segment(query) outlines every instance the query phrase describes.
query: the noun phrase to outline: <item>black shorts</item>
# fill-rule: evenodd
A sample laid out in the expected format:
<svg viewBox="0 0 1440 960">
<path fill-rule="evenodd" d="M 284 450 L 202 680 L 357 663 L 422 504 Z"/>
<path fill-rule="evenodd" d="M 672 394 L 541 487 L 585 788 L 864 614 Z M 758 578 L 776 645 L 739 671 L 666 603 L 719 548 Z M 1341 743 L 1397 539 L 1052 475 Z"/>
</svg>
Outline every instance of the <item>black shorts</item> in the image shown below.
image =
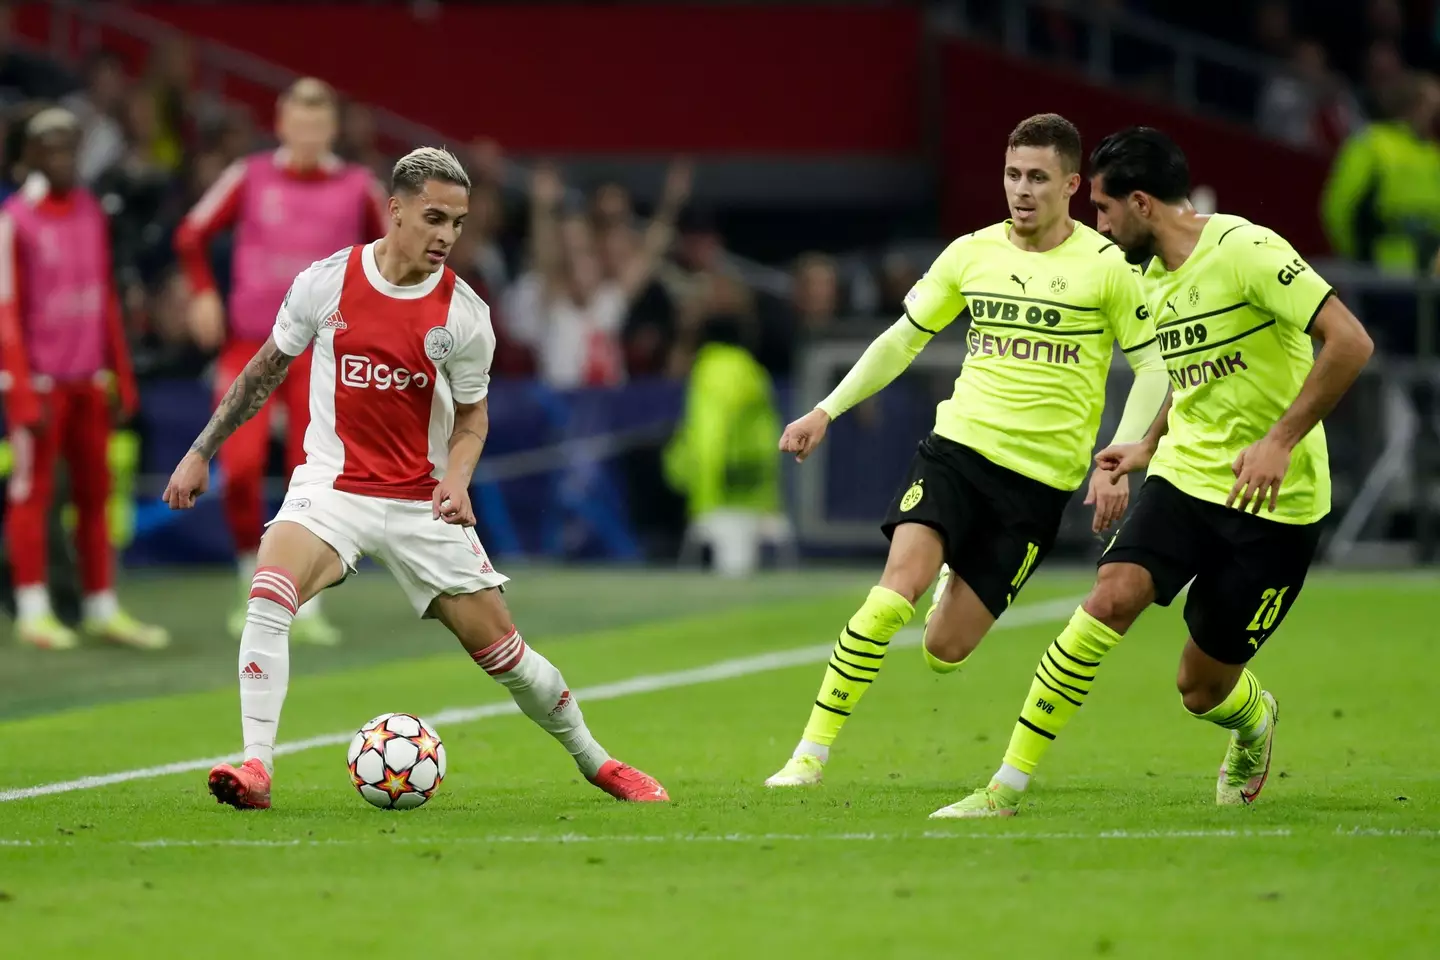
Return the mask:
<svg viewBox="0 0 1440 960">
<path fill-rule="evenodd" d="M 1298 525 L 1282 523 L 1190 496 L 1160 477 L 1149 477 L 1099 563 L 1131 562 L 1145 568 L 1153 579 L 1157 603 L 1166 607 L 1193 578 L 1184 609 L 1185 622 L 1197 646 L 1212 658 L 1231 665 L 1247 663 L 1285 618 L 1300 593 L 1318 545 L 1321 524 Z"/>
<path fill-rule="evenodd" d="M 889 539 L 898 525 L 915 522 L 935 529 L 944 541 L 945 561 L 953 573 L 972 588 L 989 611 L 998 619 L 1054 544 L 1063 513 L 1073 491 L 1060 490 L 995 464 L 973 449 L 932 433 L 918 445 L 907 479 L 892 502 L 881 528 Z"/>
</svg>

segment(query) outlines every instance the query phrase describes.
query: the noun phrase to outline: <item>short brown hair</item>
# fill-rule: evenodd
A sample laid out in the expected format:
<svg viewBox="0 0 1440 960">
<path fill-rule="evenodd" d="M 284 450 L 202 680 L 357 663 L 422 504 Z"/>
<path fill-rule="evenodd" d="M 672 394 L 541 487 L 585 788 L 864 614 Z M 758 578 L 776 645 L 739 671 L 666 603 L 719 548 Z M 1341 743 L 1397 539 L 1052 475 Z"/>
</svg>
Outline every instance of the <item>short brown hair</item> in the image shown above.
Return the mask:
<svg viewBox="0 0 1440 960">
<path fill-rule="evenodd" d="M 304 107 L 328 107 L 332 109 L 338 109 L 338 99 L 333 88 L 323 81 L 313 77 L 304 77 L 294 82 L 287 90 L 282 93 L 279 99 L 281 106 L 292 103 Z"/>
<path fill-rule="evenodd" d="M 1070 122 L 1057 114 L 1050 113 L 1032 116 L 1020 122 L 1009 135 L 1007 149 L 1022 147 L 1050 147 L 1055 150 L 1066 173 L 1079 172 L 1082 154 L 1081 138 L 1078 129 Z"/>
</svg>

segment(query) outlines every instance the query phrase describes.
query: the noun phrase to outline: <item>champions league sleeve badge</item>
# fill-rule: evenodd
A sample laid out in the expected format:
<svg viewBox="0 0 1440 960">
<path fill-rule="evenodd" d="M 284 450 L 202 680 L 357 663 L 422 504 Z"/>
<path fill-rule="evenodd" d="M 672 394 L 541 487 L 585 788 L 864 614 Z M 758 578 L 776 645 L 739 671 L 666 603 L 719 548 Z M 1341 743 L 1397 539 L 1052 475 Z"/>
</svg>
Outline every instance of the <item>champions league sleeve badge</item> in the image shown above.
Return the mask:
<svg viewBox="0 0 1440 960">
<path fill-rule="evenodd" d="M 446 327 L 436 326 L 427 331 L 424 340 L 424 347 L 427 357 L 437 363 L 447 359 L 454 349 L 454 336 Z"/>
</svg>

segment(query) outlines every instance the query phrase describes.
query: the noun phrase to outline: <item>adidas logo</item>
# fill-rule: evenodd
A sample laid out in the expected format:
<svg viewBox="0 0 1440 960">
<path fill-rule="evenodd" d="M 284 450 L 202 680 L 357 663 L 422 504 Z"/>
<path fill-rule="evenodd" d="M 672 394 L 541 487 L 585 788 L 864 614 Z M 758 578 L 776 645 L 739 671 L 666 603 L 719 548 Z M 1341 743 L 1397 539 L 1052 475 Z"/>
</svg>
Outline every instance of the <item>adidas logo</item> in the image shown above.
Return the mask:
<svg viewBox="0 0 1440 960">
<path fill-rule="evenodd" d="M 491 574 L 495 572 L 491 563 L 486 559 L 484 559 L 480 569 L 482 574 Z"/>
<path fill-rule="evenodd" d="M 252 661 L 243 668 L 240 673 L 241 680 L 266 680 L 270 676 L 260 668 L 257 663 Z M 568 692 L 567 690 L 564 697 L 568 697 Z"/>
<path fill-rule="evenodd" d="M 572 697 L 569 690 L 565 689 L 559 698 L 554 708 L 547 714 L 552 717 L 562 711 L 572 703 Z"/>
<path fill-rule="evenodd" d="M 344 320 L 338 309 L 322 321 L 319 325 L 321 329 L 331 329 L 339 331 L 348 329 L 348 325 Z"/>
</svg>

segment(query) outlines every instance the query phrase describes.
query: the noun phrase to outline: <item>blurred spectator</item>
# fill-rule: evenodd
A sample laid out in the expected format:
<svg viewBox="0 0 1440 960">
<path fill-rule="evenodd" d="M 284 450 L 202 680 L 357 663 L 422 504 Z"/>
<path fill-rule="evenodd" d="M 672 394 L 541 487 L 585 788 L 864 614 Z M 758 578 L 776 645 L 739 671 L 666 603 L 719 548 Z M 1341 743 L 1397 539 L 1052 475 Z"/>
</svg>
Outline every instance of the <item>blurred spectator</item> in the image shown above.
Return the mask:
<svg viewBox="0 0 1440 960">
<path fill-rule="evenodd" d="M 1296 43 L 1290 61 L 1290 72 L 1272 77 L 1262 94 L 1257 123 L 1267 134 L 1298 147 L 1334 150 L 1359 127 L 1362 119 L 1359 105 L 1342 80 L 1329 71 L 1325 50 L 1317 41 L 1306 39 Z"/>
<path fill-rule="evenodd" d="M 921 277 L 922 272 L 908 256 L 902 253 L 896 252 L 885 255 L 881 265 L 881 314 L 888 314 L 899 308 L 908 292 Z"/>
<path fill-rule="evenodd" d="M 501 225 L 501 201 L 498 187 L 492 182 L 480 180 L 475 183 L 470 196 L 470 211 L 447 262 L 490 307 L 492 326 L 497 340 L 491 372 L 496 376 L 517 377 L 533 375 L 535 367 L 532 351 L 513 336 L 504 307 L 509 281 L 509 270 L 496 239 Z"/>
<path fill-rule="evenodd" d="M 632 226 L 635 214 L 631 194 L 625 186 L 617 182 L 609 181 L 601 184 L 593 191 L 590 206 L 590 214 L 595 230 L 602 232 L 613 226 Z"/>
<path fill-rule="evenodd" d="M 373 114 L 368 106 L 352 101 L 345 105 L 341 123 L 341 131 L 337 152 L 342 158 L 369 169 L 383 182 L 388 182 L 392 161 L 378 148 L 377 131 Z"/>
<path fill-rule="evenodd" d="M 1405 64 L 1397 45 L 1380 39 L 1367 47 L 1363 68 L 1364 101 L 1363 106 L 1366 113 L 1373 117 L 1386 117 L 1384 102 L 1386 93 L 1402 82 L 1406 72 Z"/>
<path fill-rule="evenodd" d="M 587 218 L 559 215 L 565 189 L 557 171 L 544 165 L 535 171 L 531 193 L 531 224 L 532 272 L 518 283 L 510 314 L 511 332 L 535 351 L 542 380 L 554 387 L 611 386 L 623 382 L 626 374 L 621 340 L 625 318 L 638 297 L 646 290 L 673 238 L 676 217 L 689 196 L 692 174 L 688 164 L 671 165 L 660 204 L 636 249 L 617 258 L 608 277 Z"/>
<path fill-rule="evenodd" d="M 667 481 L 686 497 L 690 522 L 687 540 L 710 547 L 715 569 L 721 576 L 746 576 L 759 565 L 765 522 L 780 514 L 779 477 L 780 460 L 774 449 L 782 427 L 770 376 L 745 346 L 748 321 L 730 313 L 709 316 L 700 331 L 700 344 L 687 383 L 684 416 L 662 457 Z"/>
<path fill-rule="evenodd" d="M 1253 42 L 1255 47 L 1264 54 L 1279 59 L 1285 59 L 1289 57 L 1294 40 L 1290 10 L 1287 0 L 1263 0 L 1255 7 Z"/>
<path fill-rule="evenodd" d="M 115 54 L 102 50 L 91 58 L 86 69 L 86 87 L 67 96 L 61 103 L 77 117 L 82 131 L 78 161 L 80 182 L 92 186 L 100 175 L 120 161 L 126 150 L 125 133 L 121 122 L 128 88 L 122 62 Z"/>
<path fill-rule="evenodd" d="M 49 60 L 20 48 L 15 41 L 13 22 L 13 4 L 0 2 L 0 105 L 12 105 L 35 100 L 57 100 L 74 90 L 79 85 L 69 73 Z"/>
<path fill-rule="evenodd" d="M 189 45 L 183 38 L 176 36 L 165 41 L 151 50 L 146 89 L 154 105 L 154 133 L 148 147 L 157 163 L 166 170 L 179 170 L 195 119 L 193 98 L 194 78 L 193 62 Z"/>
<path fill-rule="evenodd" d="M 808 253 L 798 258 L 793 273 L 793 285 L 792 301 L 802 332 L 806 335 L 822 333 L 835 321 L 839 302 L 839 281 L 837 268 L 834 259 L 822 253 Z"/>
<path fill-rule="evenodd" d="M 1386 119 L 1373 123 L 1346 141 L 1334 163 L 1322 199 L 1322 215 L 1331 243 L 1339 254 L 1374 265 L 1389 273 L 1409 275 L 1428 269 L 1440 245 L 1440 149 L 1434 139 L 1435 123 L 1440 111 L 1440 84 L 1430 75 L 1409 74 L 1385 94 Z"/>
</svg>

